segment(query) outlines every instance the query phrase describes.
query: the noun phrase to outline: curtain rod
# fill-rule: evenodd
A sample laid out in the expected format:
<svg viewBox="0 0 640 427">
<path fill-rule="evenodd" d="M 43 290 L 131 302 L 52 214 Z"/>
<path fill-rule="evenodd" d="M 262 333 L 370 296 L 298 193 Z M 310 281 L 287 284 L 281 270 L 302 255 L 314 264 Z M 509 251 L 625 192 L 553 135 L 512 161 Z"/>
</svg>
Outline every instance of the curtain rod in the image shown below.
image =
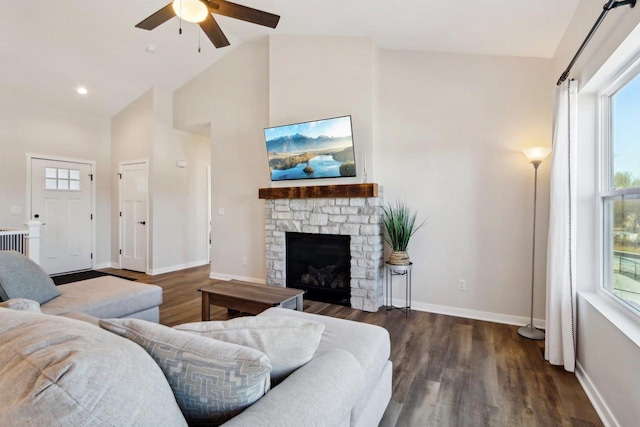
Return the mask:
<svg viewBox="0 0 640 427">
<path fill-rule="evenodd" d="M 563 83 L 567 78 L 573 66 L 591 39 L 610 10 L 614 9 L 621 6 L 630 5 L 630 9 L 634 7 L 636 3 L 636 0 L 610 0 L 603 6 L 603 10 L 602 12 L 586 37 L 566 69 L 561 75 L 557 83 L 558 86 Z"/>
</svg>

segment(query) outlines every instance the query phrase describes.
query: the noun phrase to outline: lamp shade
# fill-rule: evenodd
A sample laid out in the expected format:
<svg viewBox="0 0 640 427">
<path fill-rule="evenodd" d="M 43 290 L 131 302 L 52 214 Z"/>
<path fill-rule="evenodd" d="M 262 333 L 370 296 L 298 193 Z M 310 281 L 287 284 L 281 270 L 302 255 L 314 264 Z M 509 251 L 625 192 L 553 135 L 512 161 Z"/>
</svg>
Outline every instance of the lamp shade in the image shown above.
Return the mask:
<svg viewBox="0 0 640 427">
<path fill-rule="evenodd" d="M 173 0 L 173 8 L 176 14 L 182 19 L 188 22 L 197 23 L 205 20 L 209 12 L 207 6 L 199 0 Z"/>
<path fill-rule="evenodd" d="M 532 147 L 527 149 L 523 150 L 523 154 L 524 153 L 531 163 L 539 163 L 543 161 L 551 152 L 551 148 L 547 147 Z"/>
</svg>

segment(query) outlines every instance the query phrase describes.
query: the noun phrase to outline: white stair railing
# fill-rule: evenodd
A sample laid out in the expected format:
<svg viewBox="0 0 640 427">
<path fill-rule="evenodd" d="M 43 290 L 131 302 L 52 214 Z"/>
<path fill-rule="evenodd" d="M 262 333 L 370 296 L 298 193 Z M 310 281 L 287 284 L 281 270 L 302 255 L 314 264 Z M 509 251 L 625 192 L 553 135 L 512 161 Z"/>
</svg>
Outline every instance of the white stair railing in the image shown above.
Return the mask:
<svg viewBox="0 0 640 427">
<path fill-rule="evenodd" d="M 38 221 L 29 221 L 26 228 L 22 229 L 0 226 L 0 251 L 16 251 L 32 259 L 34 262 L 39 263 L 40 243 L 40 229 L 41 223 Z"/>
</svg>

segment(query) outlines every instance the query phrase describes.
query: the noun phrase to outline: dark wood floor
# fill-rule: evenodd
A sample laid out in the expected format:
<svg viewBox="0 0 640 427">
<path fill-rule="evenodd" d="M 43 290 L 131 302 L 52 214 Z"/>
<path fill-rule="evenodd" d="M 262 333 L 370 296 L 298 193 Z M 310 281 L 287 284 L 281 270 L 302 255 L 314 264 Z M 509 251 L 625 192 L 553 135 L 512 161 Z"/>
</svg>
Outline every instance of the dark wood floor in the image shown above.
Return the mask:
<svg viewBox="0 0 640 427">
<path fill-rule="evenodd" d="M 575 376 L 543 361 L 543 342 L 524 339 L 517 334 L 517 327 L 429 313 L 413 311 L 407 320 L 400 311 L 369 313 L 344 307 L 305 300 L 304 311 L 379 325 L 387 329 L 391 337 L 391 359 L 393 363 L 393 395 L 380 426 L 602 426 L 601 422 Z M 216 281 L 208 278 L 209 265 L 156 276 L 113 269 L 104 270 L 161 286 L 164 290 L 164 302 L 160 308 L 160 322 L 168 326 L 200 320 L 201 298 L 197 288 Z M 226 309 L 211 306 L 211 319 L 223 320 L 228 318 Z"/>
</svg>

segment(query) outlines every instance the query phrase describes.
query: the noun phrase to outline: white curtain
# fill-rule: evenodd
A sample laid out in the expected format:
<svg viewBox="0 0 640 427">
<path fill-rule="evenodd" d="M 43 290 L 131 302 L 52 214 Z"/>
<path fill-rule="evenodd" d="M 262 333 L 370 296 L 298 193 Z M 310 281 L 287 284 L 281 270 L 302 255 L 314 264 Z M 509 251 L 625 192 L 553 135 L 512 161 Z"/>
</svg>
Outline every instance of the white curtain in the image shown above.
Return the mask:
<svg viewBox="0 0 640 427">
<path fill-rule="evenodd" d="M 576 301 L 575 280 L 576 242 L 575 235 L 576 215 L 575 202 L 577 143 L 577 81 L 568 79 L 554 91 L 553 149 L 550 182 L 550 211 L 547 256 L 547 290 L 546 313 L 545 357 L 552 365 L 562 365 L 567 371 L 575 372 L 575 309 Z"/>
</svg>

